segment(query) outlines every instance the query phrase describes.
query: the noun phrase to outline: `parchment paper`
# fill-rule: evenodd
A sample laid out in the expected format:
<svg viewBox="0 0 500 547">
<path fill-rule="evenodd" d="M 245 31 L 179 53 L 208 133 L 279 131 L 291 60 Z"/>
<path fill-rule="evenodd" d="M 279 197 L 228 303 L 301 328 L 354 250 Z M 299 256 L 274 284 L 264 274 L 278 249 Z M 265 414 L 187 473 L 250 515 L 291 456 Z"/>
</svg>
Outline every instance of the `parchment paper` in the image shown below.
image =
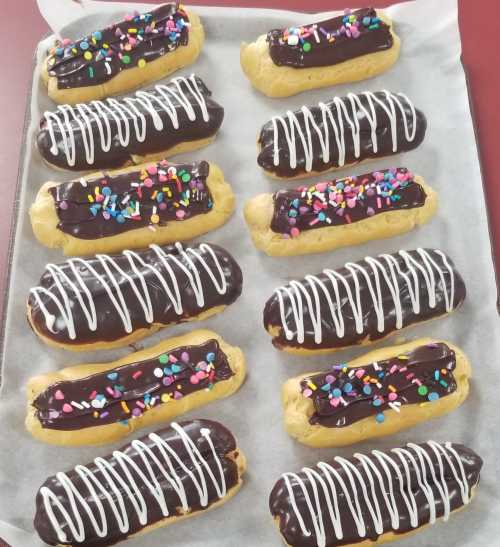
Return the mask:
<svg viewBox="0 0 500 547">
<path fill-rule="evenodd" d="M 196 64 L 180 73 L 198 72 L 227 111 L 219 138 L 209 147 L 188 156 L 193 159 L 208 159 L 220 164 L 238 197 L 238 210 L 228 225 L 206 236 L 205 240 L 223 245 L 235 255 L 244 272 L 244 295 L 223 314 L 199 324 L 219 331 L 229 342 L 243 347 L 248 360 L 249 377 L 241 391 L 227 400 L 218 401 L 191 414 L 220 420 L 232 429 L 248 457 L 249 468 L 244 487 L 232 501 L 220 509 L 128 542 L 130 546 L 248 547 L 281 545 L 268 513 L 268 494 L 281 473 L 339 455 L 347 456 L 356 451 L 399 445 L 409 441 L 450 440 L 468 444 L 483 456 L 485 463 L 480 487 L 471 506 L 444 524 L 433 526 L 399 544 L 403 546 L 498 546 L 500 534 L 497 458 L 500 442 L 496 427 L 499 381 L 500 330 L 495 308 L 495 288 L 483 193 L 460 52 L 456 0 L 422 0 L 389 8 L 402 40 L 401 58 L 391 71 L 369 81 L 313 92 L 282 100 L 270 100 L 253 91 L 239 68 L 239 45 L 274 27 L 312 20 L 311 16 L 276 11 L 199 8 L 207 31 L 207 44 Z M 364 352 L 359 348 L 333 356 L 302 358 L 287 356 L 275 350 L 262 326 L 262 307 L 274 288 L 290 279 L 374 254 L 419 246 L 437 246 L 450 254 L 465 278 L 468 294 L 464 307 L 448 318 L 413 328 L 385 343 L 390 344 L 424 335 L 438 336 L 461 345 L 471 357 L 475 375 L 470 396 L 462 407 L 448 416 L 385 439 L 342 449 L 313 450 L 295 443 L 283 430 L 280 397 L 281 384 L 287 377 L 326 366 Z M 254 250 L 242 218 L 242 202 L 258 192 L 277 190 L 281 184 L 267 179 L 257 168 L 255 139 L 262 124 L 274 114 L 352 91 L 385 89 L 405 92 L 425 113 L 429 122 L 427 138 L 417 150 L 391 160 L 360 167 L 353 172 L 404 164 L 421 175 L 440 192 L 440 211 L 429 225 L 405 236 L 321 255 L 280 259 L 267 257 Z M 42 112 L 53 107 L 39 81 L 37 68 L 34 81 L 17 227 L 8 304 L 0 411 L 0 519 L 9 526 L 0 526 L 0 534 L 15 547 L 40 545 L 32 527 L 35 492 L 47 476 L 107 453 L 118 445 L 95 448 L 57 448 L 36 443 L 24 430 L 25 401 L 24 386 L 29 376 L 73 363 L 111 359 L 127 353 L 130 349 L 85 355 L 53 350 L 40 343 L 29 329 L 25 317 L 25 299 L 31 286 L 36 284 L 46 262 L 62 260 L 61 253 L 40 247 L 32 234 L 26 212 L 42 182 L 49 179 L 63 180 L 73 176 L 46 168 L 33 146 L 33 135 Z M 74 38 L 111 20 L 110 14 L 84 19 L 64 32 Z M 164 331 L 143 342 L 148 345 L 198 326 L 184 325 Z M 38 49 L 39 62 L 47 45 L 47 40 Z"/>
</svg>

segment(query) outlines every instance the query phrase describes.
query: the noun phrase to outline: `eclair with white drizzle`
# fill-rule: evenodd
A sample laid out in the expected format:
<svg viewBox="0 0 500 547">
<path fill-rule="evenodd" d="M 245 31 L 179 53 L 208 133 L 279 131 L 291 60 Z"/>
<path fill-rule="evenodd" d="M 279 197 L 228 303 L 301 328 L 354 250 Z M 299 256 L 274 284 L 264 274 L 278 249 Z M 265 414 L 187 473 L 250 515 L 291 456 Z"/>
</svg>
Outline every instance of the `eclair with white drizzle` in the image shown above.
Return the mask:
<svg viewBox="0 0 500 547">
<path fill-rule="evenodd" d="M 269 176 L 280 179 L 297 179 L 351 166 L 372 159 L 381 159 L 395 154 L 412 150 L 420 145 L 424 138 L 427 126 L 425 115 L 413 105 L 412 101 L 404 93 L 394 93 L 384 90 L 373 93 L 368 91 L 357 94 L 351 93 L 344 97 L 335 97 L 327 103 L 321 102 L 316 106 L 304 106 L 295 112 L 287 111 L 285 115 L 275 116 L 262 127 L 258 140 L 258 163 Z"/>
<path fill-rule="evenodd" d="M 356 262 L 349 262 L 339 269 L 326 269 L 318 275 L 307 275 L 303 280 L 293 280 L 287 285 L 277 288 L 272 296 L 266 303 L 263 316 L 265 328 L 272 337 L 272 344 L 279 349 L 293 353 L 305 354 L 326 353 L 355 345 L 362 345 L 381 340 L 395 332 L 414 324 L 449 314 L 458 308 L 465 299 L 466 291 L 464 282 L 451 259 L 439 249 L 419 249 L 365 258 Z"/>
<path fill-rule="evenodd" d="M 124 19 L 103 29 L 96 29 L 89 35 L 74 41 L 67 39 L 56 40 L 44 62 L 41 73 L 42 82 L 47 86 L 49 98 L 61 104 L 74 104 L 96 100 L 123 93 L 142 87 L 167 76 L 171 73 L 194 62 L 201 51 L 204 40 L 204 30 L 198 15 L 175 2 L 163 4 L 147 12 L 141 13 L 126 14 Z"/>
<path fill-rule="evenodd" d="M 75 106 L 61 105 L 54 111 L 47 111 L 42 118 L 36 140 L 37 147 L 44 160 L 56 168 L 80 171 L 120 168 L 128 165 L 160 160 L 173 155 L 191 151 L 207 145 L 214 139 L 223 121 L 224 109 L 211 98 L 211 93 L 201 78 L 193 75 L 189 77 L 176 77 L 166 83 L 156 85 L 153 89 L 137 91 L 134 95 L 76 104 Z"/>
<path fill-rule="evenodd" d="M 273 29 L 250 44 L 242 43 L 240 57 L 242 69 L 254 87 L 269 97 L 284 97 L 308 90 L 371 78 L 388 70 L 398 59 L 400 47 L 400 38 L 395 34 L 392 22 L 386 14 L 373 8 L 368 7 L 355 10 L 346 9 L 342 15 L 335 15 L 327 19 L 308 24 L 300 24 L 285 28 Z"/>
<path fill-rule="evenodd" d="M 429 221 L 437 210 L 437 193 L 418 175 L 414 175 L 406 168 L 399 167 L 381 170 L 356 176 L 350 176 L 289 189 L 283 189 L 273 194 L 261 194 L 251 199 L 245 204 L 244 215 L 253 241 L 256 247 L 271 256 L 289 256 L 322 252 L 359 244 L 376 239 L 384 239 L 405 233 Z"/>
<path fill-rule="evenodd" d="M 48 477 L 37 493 L 34 526 L 41 539 L 47 544 L 64 546 L 93 545 L 108 546 L 131 537 L 173 524 L 222 505 L 234 496 L 242 485 L 242 477 L 246 468 L 245 457 L 231 432 L 219 422 L 200 419 L 173 424 L 168 427 L 142 437 L 103 457 L 98 457 L 92 462 Z"/>
<path fill-rule="evenodd" d="M 66 182 L 47 182 L 40 189 L 30 211 L 30 218 L 34 234 L 41 243 L 51 248 L 61 247 L 66 255 L 84 255 L 115 252 L 128 248 L 143 248 L 153 243 L 160 245 L 193 239 L 224 224 L 233 213 L 235 200 L 231 187 L 224 179 L 224 175 L 217 165 L 205 161 L 177 164 L 162 161 L 135 166 L 116 171 L 94 173 L 86 177 Z"/>
<path fill-rule="evenodd" d="M 64 446 L 98 445 L 118 441 L 139 429 L 174 419 L 180 415 L 216 400 L 230 396 L 239 389 L 245 378 L 245 358 L 240 348 L 230 345 L 214 332 L 206 330 L 196 330 L 180 336 L 162 341 L 154 346 L 135 352 L 110 363 L 81 364 L 31 378 L 27 385 L 28 405 L 26 427 L 33 437 L 46 443 Z"/>
<path fill-rule="evenodd" d="M 32 288 L 28 297 L 27 318 L 33 330 L 41 340 L 50 345 L 74 351 L 105 349 L 125 346 L 154 333 L 164 327 L 183 322 L 201 320 L 220 312 L 238 298 L 242 289 L 242 272 L 233 257 L 221 247 L 204 243 L 184 249 L 180 243 L 173 246 L 152 245 L 147 249 L 139 251 L 127 250 L 120 254 L 110 255 L 99 254 L 91 258 L 72 258 L 60 264 L 48 264 L 38 286 Z"/>
<path fill-rule="evenodd" d="M 355 454 L 347 459 L 339 456 L 328 462 L 320 462 L 313 467 L 305 467 L 298 473 L 284 473 L 274 486 L 269 499 L 270 512 L 286 545 L 290 547 L 344 547 L 369 546 L 404 538 L 430 524 L 448 520 L 450 516 L 470 504 L 480 479 L 482 460 L 472 449 L 460 444 L 429 441 L 421 444 L 409 443 L 403 447 Z"/>
<path fill-rule="evenodd" d="M 320 372 L 306 373 L 290 379 L 284 384 L 282 394 L 285 430 L 301 443 L 314 447 L 338 447 L 389 435 L 450 412 L 462 404 L 468 395 L 471 370 L 469 360 L 461 349 L 450 343 L 427 338 L 399 345 L 374 350 L 347 363 L 338 363 Z"/>
</svg>

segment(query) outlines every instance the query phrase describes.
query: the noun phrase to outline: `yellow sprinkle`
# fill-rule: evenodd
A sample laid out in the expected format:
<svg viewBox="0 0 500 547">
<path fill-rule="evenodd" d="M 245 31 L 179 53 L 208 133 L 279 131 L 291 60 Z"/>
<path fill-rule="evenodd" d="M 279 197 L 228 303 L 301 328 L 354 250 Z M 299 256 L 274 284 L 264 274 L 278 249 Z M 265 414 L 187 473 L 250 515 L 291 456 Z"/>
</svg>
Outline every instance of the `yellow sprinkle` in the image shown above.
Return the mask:
<svg viewBox="0 0 500 547">
<path fill-rule="evenodd" d="M 93 417 L 96 418 L 100 417 L 99 416 L 99 413 L 96 411 L 93 412 Z"/>
<path fill-rule="evenodd" d="M 121 401 L 121 405 L 124 410 L 126 413 L 130 413 L 129 407 L 128 406 L 126 402 L 125 401 Z"/>
<path fill-rule="evenodd" d="M 169 394 L 167 393 L 163 393 L 161 396 L 161 400 L 164 404 L 165 403 L 169 402 L 171 398 Z"/>
<path fill-rule="evenodd" d="M 155 200 L 153 199 L 156 199 L 158 192 L 159 191 L 155 190 L 152 195 L 151 198 L 151 199 Z"/>
<path fill-rule="evenodd" d="M 317 390 L 317 387 L 313 382 L 309 381 L 308 380 L 307 384 L 309 388 L 313 390 Z"/>
<path fill-rule="evenodd" d="M 135 28 L 129 28 L 128 31 L 129 34 L 135 34 L 137 33 L 137 29 Z"/>
<path fill-rule="evenodd" d="M 153 214 L 150 219 L 153 224 L 155 224 L 159 223 L 160 218 L 159 217 L 157 214 Z"/>
<path fill-rule="evenodd" d="M 397 359 L 402 360 L 407 360 L 410 358 L 406 355 L 401 355 L 397 357 L 399 358 Z"/>
<path fill-rule="evenodd" d="M 92 58 L 92 53 L 90 51 L 86 51 L 84 54 L 84 58 L 87 60 L 91 60 Z"/>
<path fill-rule="evenodd" d="M 445 369 L 441 369 L 441 374 L 445 375 L 447 374 L 447 370 Z"/>
<path fill-rule="evenodd" d="M 100 190 L 98 186 L 96 186 L 94 190 L 96 196 L 98 196 L 100 194 Z"/>
<path fill-rule="evenodd" d="M 389 385 L 388 388 L 391 392 L 395 392 L 396 390 L 396 389 L 393 385 Z"/>
<path fill-rule="evenodd" d="M 88 201 L 92 203 L 94 202 L 94 199 L 92 195 L 88 194 Z"/>
<path fill-rule="evenodd" d="M 104 49 L 109 49 L 109 45 L 107 43 L 103 43 L 102 46 Z"/>
<path fill-rule="evenodd" d="M 138 62 L 138 66 L 139 68 L 143 68 L 145 67 L 147 63 L 146 64 L 146 60 L 141 58 L 141 60 L 140 58 Z"/>
</svg>

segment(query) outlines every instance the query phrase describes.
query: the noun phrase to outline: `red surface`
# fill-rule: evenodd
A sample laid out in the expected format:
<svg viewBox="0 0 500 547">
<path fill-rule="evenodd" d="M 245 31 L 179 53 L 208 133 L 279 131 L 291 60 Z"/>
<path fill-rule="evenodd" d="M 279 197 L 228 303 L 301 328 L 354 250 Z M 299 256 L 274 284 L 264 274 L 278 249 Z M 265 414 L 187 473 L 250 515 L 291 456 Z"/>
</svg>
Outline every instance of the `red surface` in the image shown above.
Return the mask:
<svg viewBox="0 0 500 547">
<path fill-rule="evenodd" d="M 3 205 L 0 217 L 0 288 L 3 295 L 6 280 L 8 252 L 14 200 L 14 192 L 20 157 L 26 99 L 32 75 L 32 61 L 36 44 L 48 29 L 38 12 L 35 0 L 1 0 L 2 12 L 0 27 L 3 46 L 0 106 L 2 125 L 0 135 L 0 184 Z M 463 47 L 463 59 L 469 76 L 474 114 L 476 118 L 493 246 L 500 266 L 500 189 L 496 180 L 496 174 L 500 173 L 500 130 L 500 109 L 497 104 L 500 93 L 500 73 L 497 69 L 500 47 L 498 43 L 498 17 L 482 17 L 480 13 L 497 13 L 497 0 L 459 0 L 460 10 L 460 25 Z M 190 0 L 185 3 L 194 5 L 249 6 L 315 11 L 341 9 L 349 3 L 344 0 L 310 0 L 306 2 L 297 0 L 268 0 L 202 1 Z M 391 1 L 372 0 L 369 4 L 379 7 L 387 6 Z M 492 303 L 498 295 L 491 294 Z M 3 303 L 0 299 L 0 314 Z M 456 181 L 462 185 L 466 181 Z"/>
</svg>

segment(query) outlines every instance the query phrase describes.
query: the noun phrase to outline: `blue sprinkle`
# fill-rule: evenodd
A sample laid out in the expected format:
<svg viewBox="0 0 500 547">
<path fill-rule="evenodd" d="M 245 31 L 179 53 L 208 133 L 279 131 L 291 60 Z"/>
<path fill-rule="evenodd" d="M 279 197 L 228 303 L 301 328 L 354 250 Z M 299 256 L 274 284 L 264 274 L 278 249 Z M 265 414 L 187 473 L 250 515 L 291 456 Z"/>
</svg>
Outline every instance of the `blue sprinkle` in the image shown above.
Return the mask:
<svg viewBox="0 0 500 547">
<path fill-rule="evenodd" d="M 336 187 L 339 190 L 343 190 L 345 186 L 344 183 L 340 182 L 337 182 Z"/>
<path fill-rule="evenodd" d="M 156 198 L 159 203 L 163 201 L 164 196 L 163 192 L 160 192 L 158 193 Z"/>
<path fill-rule="evenodd" d="M 213 352 L 209 352 L 206 356 L 207 361 L 210 362 L 214 361 L 215 359 L 215 354 Z"/>
<path fill-rule="evenodd" d="M 167 367 L 166 366 L 163 370 L 165 375 L 170 376 L 174 373 L 173 372 L 171 368 Z"/>
<path fill-rule="evenodd" d="M 85 51 L 86 50 L 89 48 L 89 44 L 86 42 L 84 41 L 79 44 L 79 45 L 81 49 Z"/>
<path fill-rule="evenodd" d="M 370 395 L 372 393 L 372 389 L 371 386 L 367 385 L 366 384 L 363 388 L 363 393 L 367 395 Z"/>
<path fill-rule="evenodd" d="M 112 192 L 110 188 L 106 186 L 104 187 L 103 187 L 101 191 L 104 196 L 108 196 L 111 195 Z"/>
<path fill-rule="evenodd" d="M 340 398 L 342 394 L 341 390 L 337 388 L 335 388 L 332 392 L 333 397 L 338 398 Z"/>
<path fill-rule="evenodd" d="M 440 373 L 439 370 L 436 370 L 434 373 L 434 377 L 436 381 L 438 381 L 440 377 Z"/>
<path fill-rule="evenodd" d="M 94 31 L 92 35 L 94 39 L 98 41 L 102 39 L 102 33 L 99 31 Z"/>
<path fill-rule="evenodd" d="M 57 56 L 62 56 L 64 53 L 64 49 L 60 47 L 58 47 L 55 52 Z"/>
<path fill-rule="evenodd" d="M 435 401 L 439 399 L 439 394 L 436 392 L 432 392 L 428 394 L 428 400 L 431 401 Z"/>
<path fill-rule="evenodd" d="M 181 372 L 182 368 L 180 365 L 174 364 L 171 367 L 173 373 L 177 373 Z"/>
<path fill-rule="evenodd" d="M 118 377 L 118 373 L 116 372 L 112 372 L 107 375 L 107 378 L 112 381 L 116 380 Z"/>
<path fill-rule="evenodd" d="M 297 211 L 295 209 L 291 209 L 288 213 L 288 216 L 291 217 L 297 217 Z"/>
<path fill-rule="evenodd" d="M 375 418 L 378 423 L 383 423 L 385 421 L 385 417 L 383 413 L 378 413 Z"/>
<path fill-rule="evenodd" d="M 97 394 L 95 398 L 98 400 L 104 400 L 105 398 L 106 397 L 102 394 Z"/>
<path fill-rule="evenodd" d="M 125 217 L 121 214 L 117 214 L 116 219 L 117 222 L 120 223 L 124 223 L 125 221 Z"/>
<path fill-rule="evenodd" d="M 365 16 L 362 21 L 363 23 L 363 25 L 368 26 L 371 24 L 371 17 L 367 16 Z"/>
<path fill-rule="evenodd" d="M 325 221 L 326 217 L 326 215 L 322 212 L 321 211 L 318 215 L 318 219 L 321 221 Z"/>
<path fill-rule="evenodd" d="M 331 384 L 328 383 L 324 384 L 321 388 L 321 390 L 326 391 L 326 392 L 330 390 L 330 385 Z"/>
<path fill-rule="evenodd" d="M 352 384 L 348 382 L 343 387 L 344 392 L 347 393 L 351 392 L 353 388 Z"/>
<path fill-rule="evenodd" d="M 378 399 L 374 399 L 372 404 L 376 407 L 381 406 L 382 403 L 380 399 L 376 398 Z"/>
</svg>

